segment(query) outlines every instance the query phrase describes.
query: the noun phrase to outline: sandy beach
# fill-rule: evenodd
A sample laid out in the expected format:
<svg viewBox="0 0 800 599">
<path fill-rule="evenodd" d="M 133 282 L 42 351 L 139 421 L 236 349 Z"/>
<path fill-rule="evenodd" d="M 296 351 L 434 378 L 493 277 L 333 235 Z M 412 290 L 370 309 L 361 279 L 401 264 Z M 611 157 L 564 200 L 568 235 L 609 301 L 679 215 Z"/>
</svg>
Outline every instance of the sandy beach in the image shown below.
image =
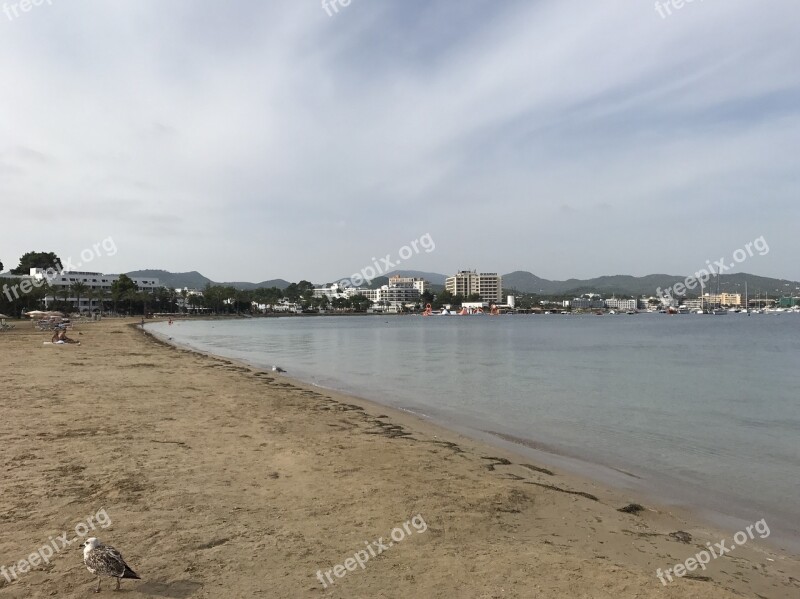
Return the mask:
<svg viewBox="0 0 800 599">
<path fill-rule="evenodd" d="M 649 503 L 635 515 L 619 509 L 642 500 L 542 466 L 377 404 L 304 385 L 284 376 L 166 345 L 140 331 L 133 320 L 112 319 L 78 325 L 70 334 L 81 346 L 44 346 L 50 337 L 23 324 L 0 336 L 2 483 L 0 501 L 0 598 L 86 597 L 97 580 L 83 567 L 78 531 L 115 545 L 143 580 L 122 582 L 123 596 L 187 598 L 406 597 L 445 598 L 787 598 L 800 596 L 800 560 L 766 545 L 757 534 L 731 552 L 664 585 L 655 574 L 682 563 L 738 532 L 716 530 Z M 46 545 L 56 548 L 46 562 L 32 555 Z M 115 583 L 107 578 L 102 592 L 109 595 Z"/>
</svg>

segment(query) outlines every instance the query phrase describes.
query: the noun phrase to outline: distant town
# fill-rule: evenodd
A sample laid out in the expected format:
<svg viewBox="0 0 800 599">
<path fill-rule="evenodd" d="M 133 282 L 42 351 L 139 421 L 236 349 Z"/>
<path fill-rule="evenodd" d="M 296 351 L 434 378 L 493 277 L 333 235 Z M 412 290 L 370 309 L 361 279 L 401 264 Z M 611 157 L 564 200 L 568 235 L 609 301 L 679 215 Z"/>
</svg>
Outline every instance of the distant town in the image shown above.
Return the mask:
<svg viewBox="0 0 800 599">
<path fill-rule="evenodd" d="M 536 314 L 585 313 L 604 314 L 652 312 L 675 313 L 702 313 L 786 311 L 800 311 L 800 289 L 796 286 L 781 293 L 725 291 L 675 297 L 657 293 L 634 296 L 588 292 L 570 295 L 523 292 L 504 287 L 503 277 L 497 273 L 460 270 L 445 278 L 444 285 L 435 285 L 424 278 L 397 274 L 356 287 L 344 281 L 322 285 L 314 285 L 307 281 L 287 284 L 283 289 L 276 286 L 239 289 L 232 286 L 207 284 L 204 288 L 174 287 L 161 282 L 158 278 L 76 271 L 59 272 L 53 268 L 33 267 L 25 274 L 0 274 L 0 311 L 20 315 L 32 310 L 56 310 L 87 315 L 99 314 L 184 315 L 223 314 L 277 315 L 362 313 L 373 314 Z"/>
</svg>

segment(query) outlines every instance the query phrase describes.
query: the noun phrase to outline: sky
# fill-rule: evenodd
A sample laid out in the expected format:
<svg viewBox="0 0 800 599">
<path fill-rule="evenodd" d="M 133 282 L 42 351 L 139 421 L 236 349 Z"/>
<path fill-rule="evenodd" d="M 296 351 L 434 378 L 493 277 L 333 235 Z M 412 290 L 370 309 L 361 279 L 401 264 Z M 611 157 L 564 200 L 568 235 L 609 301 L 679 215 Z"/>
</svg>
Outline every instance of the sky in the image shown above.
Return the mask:
<svg viewBox="0 0 800 599">
<path fill-rule="evenodd" d="M 794 0 L 695 0 L 675 9 L 672 1 L 476 0 L 357 0 L 171 1 L 40 0 L 25 13 L 17 0 L 0 2 L 0 260 L 10 269 L 26 251 L 53 251 L 87 270 L 114 273 L 155 267 L 175 272 L 196 270 L 216 281 L 310 280 L 321 284 L 357 272 L 386 256 L 401 268 L 444 273 L 465 269 L 504 273 L 523 269 L 550 280 L 620 274 L 689 274 L 763 237 L 770 250 L 749 256 L 733 271 L 800 280 L 800 63 L 800 4 Z M 111 238 L 114 252 L 91 250 Z"/>
</svg>

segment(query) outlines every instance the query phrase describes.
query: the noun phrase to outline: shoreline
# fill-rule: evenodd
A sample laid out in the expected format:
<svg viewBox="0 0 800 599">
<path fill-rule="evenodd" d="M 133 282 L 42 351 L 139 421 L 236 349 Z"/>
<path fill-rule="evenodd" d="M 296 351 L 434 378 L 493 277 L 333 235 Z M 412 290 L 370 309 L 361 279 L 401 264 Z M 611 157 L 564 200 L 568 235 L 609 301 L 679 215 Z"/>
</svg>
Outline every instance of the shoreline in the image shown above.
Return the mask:
<svg viewBox="0 0 800 599">
<path fill-rule="evenodd" d="M 441 434 L 453 433 L 482 444 L 495 451 L 503 451 L 517 460 L 534 460 L 571 477 L 579 484 L 595 486 L 607 490 L 616 495 L 628 497 L 630 502 L 653 506 L 660 512 L 675 515 L 685 522 L 691 522 L 717 534 L 720 539 L 762 518 L 752 506 L 736 506 L 739 512 L 749 511 L 753 516 L 750 520 L 741 513 L 737 515 L 709 507 L 714 494 L 682 494 L 668 490 L 669 485 L 629 472 L 622 466 L 594 460 L 578 451 L 569 452 L 526 438 L 500 431 L 483 429 L 479 423 L 452 419 L 424 411 L 418 407 L 409 408 L 382 402 L 378 399 L 347 389 L 323 385 L 287 374 L 279 374 L 280 377 L 296 385 L 332 393 L 361 402 L 377 410 L 389 410 L 398 415 L 409 416 L 439 429 Z M 269 372 L 268 368 L 252 362 L 199 349 L 190 345 L 167 340 L 165 335 L 145 329 L 145 333 L 167 344 L 208 356 L 228 360 L 245 367 Z M 778 534 L 763 540 L 762 545 L 800 559 L 800 539 Z M 698 499 L 708 499 L 704 503 Z"/>
<path fill-rule="evenodd" d="M 395 406 L 343 389 L 319 385 L 281 372 L 280 378 L 299 387 L 328 392 L 375 410 L 387 412 L 409 424 L 418 423 L 434 428 L 429 433 L 438 432 L 438 436 L 457 435 L 461 438 L 484 445 L 488 453 L 502 452 L 506 460 L 533 460 L 549 469 L 556 469 L 574 485 L 605 491 L 605 495 L 634 504 L 640 504 L 655 512 L 677 518 L 687 527 L 703 530 L 708 535 L 721 539 L 732 535 L 752 522 L 743 518 L 711 510 L 702 506 L 669 501 L 654 487 L 630 482 L 641 477 L 609 464 L 593 462 L 576 454 L 571 455 L 529 439 L 460 424 L 413 409 Z M 212 358 L 226 360 L 238 365 L 268 373 L 269 369 L 248 361 L 218 354 L 166 339 L 161 334 L 145 329 L 144 333 L 165 344 Z M 771 536 L 758 541 L 761 546 L 800 559 L 800 541 L 794 543 L 774 540 Z"/>
<path fill-rule="evenodd" d="M 692 575 L 662 586 L 655 570 L 671 568 L 724 536 L 649 505 L 640 515 L 618 512 L 631 498 L 449 430 L 408 413 L 160 341 L 137 326 L 138 320 L 80 324 L 81 346 L 42 347 L 42 333 L 16 330 L 1 338 L 0 369 L 7 378 L 0 438 L 9 451 L 0 458 L 7 474 L 0 502 L 4 533 L 0 540 L 0 565 L 14 564 L 56 532 L 105 507 L 114 524 L 97 536 L 117 546 L 144 580 L 122 584 L 131 597 L 408 597 L 527 597 L 615 599 L 626 597 L 684 599 L 751 597 L 785 598 L 800 589 L 800 561 L 751 541 Z M 76 555 L 64 553 L 9 584 L 0 575 L 0 598 L 83 597 L 94 583 Z M 426 531 L 413 533 L 402 543 L 323 588 L 317 576 L 417 515 L 425 519 Z M 684 543 L 669 535 L 683 530 L 692 534 Z"/>
</svg>

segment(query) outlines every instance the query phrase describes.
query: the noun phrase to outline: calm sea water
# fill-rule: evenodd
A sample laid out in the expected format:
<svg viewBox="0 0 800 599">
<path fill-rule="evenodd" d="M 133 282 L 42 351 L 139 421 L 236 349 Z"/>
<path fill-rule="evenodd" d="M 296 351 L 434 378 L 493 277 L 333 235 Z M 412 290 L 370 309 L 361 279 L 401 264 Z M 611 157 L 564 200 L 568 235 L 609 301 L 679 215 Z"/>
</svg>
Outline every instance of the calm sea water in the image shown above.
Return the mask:
<svg viewBox="0 0 800 599">
<path fill-rule="evenodd" d="M 458 428 L 527 440 L 551 453 L 578 458 L 586 471 L 602 479 L 612 472 L 627 472 L 614 483 L 656 495 L 663 501 L 699 509 L 733 531 L 741 524 L 767 518 L 774 539 L 796 551 L 800 541 L 800 315 L 641 315 L 606 316 L 396 317 L 325 317 L 162 323 L 150 327 L 186 345 L 260 366 L 278 364 L 294 377 L 413 411 Z"/>
</svg>

